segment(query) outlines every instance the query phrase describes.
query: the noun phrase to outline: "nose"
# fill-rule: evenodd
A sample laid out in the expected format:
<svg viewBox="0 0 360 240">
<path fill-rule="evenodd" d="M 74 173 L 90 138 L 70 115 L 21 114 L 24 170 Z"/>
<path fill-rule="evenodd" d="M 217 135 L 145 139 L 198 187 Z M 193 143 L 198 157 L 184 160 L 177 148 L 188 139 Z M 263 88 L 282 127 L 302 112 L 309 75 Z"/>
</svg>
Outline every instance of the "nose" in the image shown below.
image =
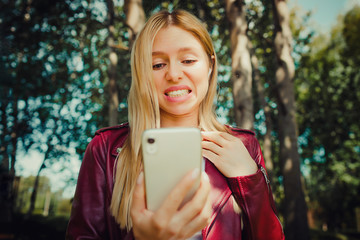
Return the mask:
<svg viewBox="0 0 360 240">
<path fill-rule="evenodd" d="M 166 74 L 166 80 L 171 81 L 177 81 L 181 79 L 182 77 L 182 72 L 181 67 L 177 62 L 173 62 L 168 64 L 168 68 Z"/>
</svg>

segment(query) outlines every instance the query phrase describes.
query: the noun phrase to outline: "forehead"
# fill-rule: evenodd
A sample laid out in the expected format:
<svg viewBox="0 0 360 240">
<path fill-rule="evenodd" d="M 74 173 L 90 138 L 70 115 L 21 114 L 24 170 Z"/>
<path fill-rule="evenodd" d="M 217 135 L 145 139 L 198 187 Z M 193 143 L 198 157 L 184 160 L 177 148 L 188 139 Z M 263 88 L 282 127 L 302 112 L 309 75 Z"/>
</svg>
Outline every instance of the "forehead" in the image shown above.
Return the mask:
<svg viewBox="0 0 360 240">
<path fill-rule="evenodd" d="M 155 37 L 153 45 L 153 53 L 160 52 L 167 52 L 185 50 L 195 50 L 205 52 L 203 45 L 199 39 L 194 35 L 188 31 L 176 26 L 169 26 L 159 30 Z"/>
</svg>

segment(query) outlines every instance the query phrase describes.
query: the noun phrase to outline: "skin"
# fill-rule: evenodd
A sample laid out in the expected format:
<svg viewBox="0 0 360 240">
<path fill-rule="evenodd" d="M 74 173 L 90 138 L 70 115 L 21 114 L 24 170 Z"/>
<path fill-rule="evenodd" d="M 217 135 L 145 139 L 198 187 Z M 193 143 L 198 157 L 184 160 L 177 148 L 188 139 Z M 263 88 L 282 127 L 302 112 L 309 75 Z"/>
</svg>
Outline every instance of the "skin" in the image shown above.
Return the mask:
<svg viewBox="0 0 360 240">
<path fill-rule="evenodd" d="M 173 126 L 189 126 L 198 127 L 198 122 L 199 106 L 208 91 L 209 79 L 208 75 L 210 68 L 209 58 L 199 40 L 190 33 L 178 27 L 170 26 L 159 31 L 155 38 L 153 46 L 153 80 L 156 87 L 159 100 L 161 124 L 162 127 Z M 168 97 L 168 92 L 173 89 L 183 90 L 184 89 L 189 90 L 189 93 L 179 97 Z"/>
<path fill-rule="evenodd" d="M 211 161 L 220 171 L 224 175 L 229 178 L 230 177 L 244 176 L 254 174 L 258 169 L 257 165 L 250 155 L 246 148 L 240 139 L 227 133 L 223 132 L 202 132 L 203 142 L 202 140 L 203 156 Z"/>
<path fill-rule="evenodd" d="M 199 40 L 190 33 L 178 27 L 170 26 L 159 31 L 153 45 L 153 78 L 159 99 L 161 127 L 198 127 L 199 121 L 198 117 L 200 104 L 208 91 L 210 64 L 211 58 L 209 58 Z M 200 170 L 196 169 L 184 177 L 167 197 L 161 207 L 155 213 L 146 209 L 145 192 L 143 173 L 139 176 L 134 191 L 131 212 L 133 223 L 133 232 L 136 239 L 169 239 L 173 240 L 189 238 L 209 224 L 212 213 L 212 209 L 209 196 L 210 188 L 209 180 L 205 172 L 202 173 L 200 186 L 192 199 L 180 208 L 182 201 L 195 182 Z M 209 159 L 226 177 L 232 177 L 252 174 L 257 171 L 257 167 L 241 140 L 227 133 L 217 132 L 203 132 L 202 137 L 203 156 Z M 173 92 L 180 89 L 180 92 Z"/>
<path fill-rule="evenodd" d="M 193 198 L 181 208 L 179 208 L 182 201 L 195 182 L 196 177 L 199 173 L 198 168 L 192 172 L 188 173 L 177 185 L 165 200 L 161 207 L 155 212 L 150 211 L 146 209 L 145 196 L 145 191 L 143 173 L 140 174 L 134 191 L 131 211 L 131 215 L 133 222 L 133 232 L 136 240 L 147 239 L 160 239 L 165 240 L 169 239 L 173 240 L 178 239 L 187 239 L 202 229 L 210 223 L 210 219 L 212 212 L 211 203 L 209 197 L 210 187 L 209 180 L 206 174 L 202 172 L 201 182 L 200 186 Z"/>
</svg>

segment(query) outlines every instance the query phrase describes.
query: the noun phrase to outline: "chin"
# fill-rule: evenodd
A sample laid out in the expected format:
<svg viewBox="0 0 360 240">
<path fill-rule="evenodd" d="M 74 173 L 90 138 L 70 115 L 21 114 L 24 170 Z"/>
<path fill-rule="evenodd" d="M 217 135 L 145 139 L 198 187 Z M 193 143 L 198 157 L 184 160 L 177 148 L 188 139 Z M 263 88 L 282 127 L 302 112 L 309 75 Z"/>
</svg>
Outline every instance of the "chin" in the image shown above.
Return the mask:
<svg viewBox="0 0 360 240">
<path fill-rule="evenodd" d="M 196 108 L 191 109 L 187 108 L 186 109 L 182 108 L 172 108 L 168 109 L 163 109 L 162 112 L 167 113 L 167 114 L 176 116 L 191 115 L 193 113 L 197 111 Z"/>
</svg>

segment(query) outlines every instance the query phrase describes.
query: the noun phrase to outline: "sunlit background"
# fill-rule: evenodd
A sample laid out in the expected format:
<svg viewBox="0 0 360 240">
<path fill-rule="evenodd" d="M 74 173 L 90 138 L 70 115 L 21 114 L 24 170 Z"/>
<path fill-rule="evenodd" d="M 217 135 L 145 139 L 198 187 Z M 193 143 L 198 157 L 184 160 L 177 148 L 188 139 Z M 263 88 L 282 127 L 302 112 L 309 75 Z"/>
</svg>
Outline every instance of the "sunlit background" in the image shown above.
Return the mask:
<svg viewBox="0 0 360 240">
<path fill-rule="evenodd" d="M 296 9 L 296 12 L 300 17 L 310 13 L 309 22 L 309 27 L 303 31 L 309 33 L 314 31 L 314 35 L 322 34 L 326 36 L 329 36 L 332 27 L 336 26 L 343 15 L 350 10 L 356 5 L 360 4 L 358 0 L 291 0 L 287 2 L 290 9 Z M 53 193 L 60 190 L 63 192 L 63 196 L 67 198 L 73 195 L 75 188 L 75 184 L 69 185 L 68 179 L 72 177 L 76 177 L 81 163 L 76 155 L 72 152 L 73 157 L 70 164 L 64 168 L 55 163 L 50 169 L 44 169 L 41 175 L 50 179 L 50 187 Z M 27 152 L 20 152 L 17 158 L 16 171 L 19 175 L 24 177 L 35 176 L 41 165 L 44 154 L 35 150 L 30 150 Z M 104 7 L 103 11 L 107 11 Z"/>
<path fill-rule="evenodd" d="M 1 150 L 0 163 L 4 165 L 6 158 L 10 160 L 4 169 L 10 169 L 15 158 L 15 220 L 23 221 L 24 233 L 19 235 L 0 229 L 0 239 L 48 239 L 34 234 L 25 227 L 27 219 L 35 219 L 34 224 L 43 230 L 44 223 L 53 221 L 60 226 L 51 230 L 62 238 L 70 212 L 77 176 L 84 151 L 96 130 L 109 125 L 108 89 L 110 65 L 108 45 L 111 45 L 117 55 L 117 81 L 119 85 L 118 123 L 126 121 L 126 95 L 129 88 L 129 47 L 132 38 L 124 21 L 123 1 L 113 1 L 116 14 L 117 28 L 109 44 L 108 15 L 107 1 L 40 1 L 32 0 L 22 1 L 0 0 L 0 37 L 1 121 L 0 132 Z M 293 41 L 293 53 L 296 69 L 294 80 L 296 91 L 299 137 L 298 142 L 305 196 L 308 207 L 308 219 L 313 239 L 360 239 L 360 204 L 359 200 L 360 181 L 359 94 L 356 89 L 360 86 L 359 58 L 360 22 L 360 0 L 289 0 L 288 4 Z M 144 1 L 143 6 L 147 16 L 163 8 L 171 9 L 179 6 L 197 14 L 198 4 L 206 4 L 206 8 L 211 9 L 208 19 L 204 19 L 212 35 L 219 59 L 219 79 L 220 85 L 217 114 L 223 123 L 235 124 L 230 80 L 231 70 L 230 48 L 226 26 L 225 12 L 222 1 L 199 1 L 192 1 L 151 1 Z M 274 70 L 270 68 L 274 54 L 272 43 L 273 28 L 265 25 L 272 22 L 270 15 L 265 22 L 259 21 L 272 5 L 259 0 L 246 0 L 249 29 L 248 35 L 256 49 L 255 53 L 259 59 L 262 82 L 265 88 L 266 100 L 273 112 L 272 118 L 276 119 L 277 107 L 269 85 L 270 79 L 274 77 Z M 284 192 L 282 188 L 282 177 L 278 156 L 278 143 L 275 126 L 273 131 L 274 147 L 274 191 L 281 219 L 283 210 Z M 254 127 L 261 144 L 266 131 L 264 111 L 255 99 L 254 104 Z M 31 201 L 37 177 L 36 199 Z M 15 138 L 16 148 L 10 143 Z M 21 121 L 15 122 L 16 115 Z"/>
</svg>

